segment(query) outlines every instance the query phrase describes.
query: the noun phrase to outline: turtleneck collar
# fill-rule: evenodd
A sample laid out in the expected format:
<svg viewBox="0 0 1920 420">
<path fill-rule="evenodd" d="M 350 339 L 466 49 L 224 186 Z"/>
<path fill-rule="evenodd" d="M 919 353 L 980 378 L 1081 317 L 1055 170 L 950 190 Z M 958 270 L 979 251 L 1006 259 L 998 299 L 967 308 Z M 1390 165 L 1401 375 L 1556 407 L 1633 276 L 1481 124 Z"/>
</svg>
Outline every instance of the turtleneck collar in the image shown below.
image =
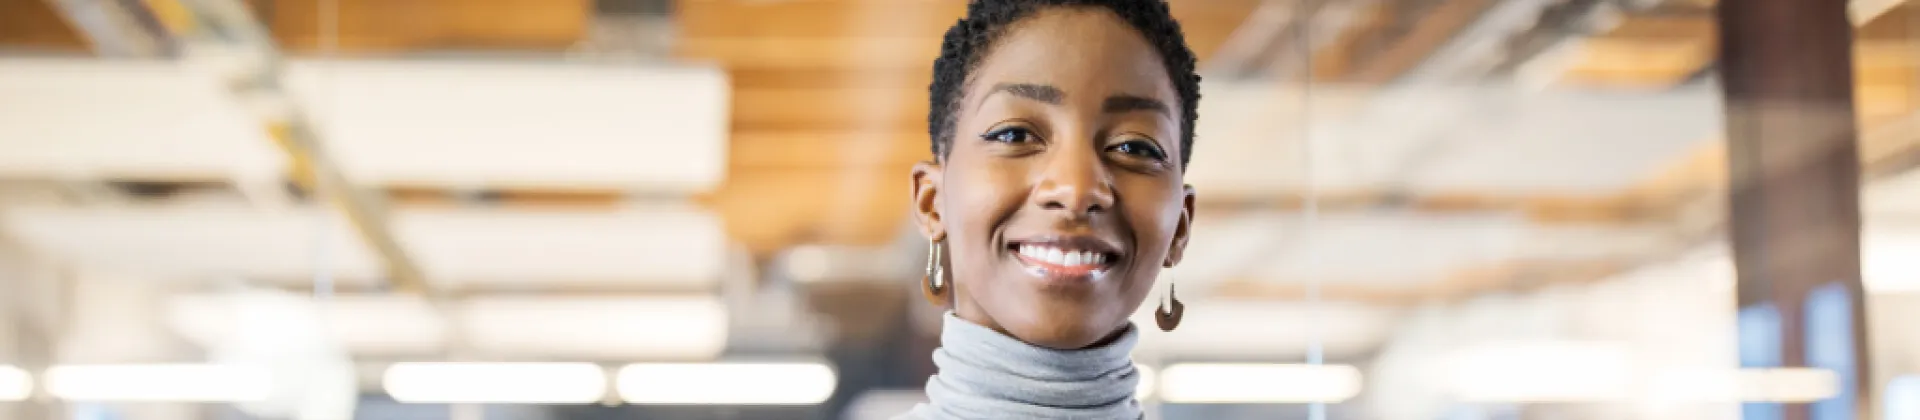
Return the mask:
<svg viewBox="0 0 1920 420">
<path fill-rule="evenodd" d="M 1138 332 L 1130 324 L 1120 337 L 1103 346 L 1077 350 L 1055 350 L 1029 344 L 979 325 L 960 319 L 949 312 L 944 317 L 940 348 L 932 355 L 939 372 L 930 378 L 925 388 L 930 402 L 915 407 L 905 418 L 946 420 L 1028 418 L 1063 419 L 1141 419 L 1143 413 L 1134 396 L 1139 377 L 1129 356 L 1138 339 Z"/>
</svg>

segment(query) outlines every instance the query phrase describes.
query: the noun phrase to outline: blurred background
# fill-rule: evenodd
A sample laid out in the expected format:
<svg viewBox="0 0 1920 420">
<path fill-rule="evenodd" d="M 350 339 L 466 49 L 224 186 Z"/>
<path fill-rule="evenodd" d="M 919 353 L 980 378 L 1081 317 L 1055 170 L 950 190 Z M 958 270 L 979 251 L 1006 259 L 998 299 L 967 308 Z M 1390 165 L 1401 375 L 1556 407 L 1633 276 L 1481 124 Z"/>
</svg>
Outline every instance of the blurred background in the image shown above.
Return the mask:
<svg viewBox="0 0 1920 420">
<path fill-rule="evenodd" d="M 0 0 L 0 420 L 405 419 L 885 419 L 921 401 L 940 313 L 917 296 L 927 244 L 908 224 L 908 167 L 928 157 L 925 91 L 941 34 L 965 10 L 960 0 Z M 1753 0 L 1716 6 L 1711 0 L 1171 0 L 1206 77 L 1190 181 L 1200 194 L 1188 258 L 1160 281 L 1177 283 L 1189 312 L 1177 332 L 1147 331 L 1137 352 L 1150 419 L 1920 419 L 1920 167 L 1920 6 L 1899 0 Z"/>
</svg>

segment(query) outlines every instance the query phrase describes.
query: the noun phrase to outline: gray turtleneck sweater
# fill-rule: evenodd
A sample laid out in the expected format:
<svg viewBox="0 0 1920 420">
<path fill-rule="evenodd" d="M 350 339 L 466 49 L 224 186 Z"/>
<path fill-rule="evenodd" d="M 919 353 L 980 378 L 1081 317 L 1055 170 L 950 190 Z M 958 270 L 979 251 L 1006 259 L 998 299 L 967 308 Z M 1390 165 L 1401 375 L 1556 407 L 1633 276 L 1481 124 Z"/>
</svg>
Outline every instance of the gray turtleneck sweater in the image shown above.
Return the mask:
<svg viewBox="0 0 1920 420">
<path fill-rule="evenodd" d="M 1139 377 L 1129 356 L 1138 339 L 1138 333 L 1130 324 L 1120 338 L 1103 347 L 1063 351 L 1034 346 L 948 314 L 944 318 L 940 349 L 932 355 L 939 372 L 929 379 L 925 389 L 930 402 L 918 405 L 895 420 L 1053 419 L 1142 419 L 1143 413 L 1134 396 Z"/>
</svg>

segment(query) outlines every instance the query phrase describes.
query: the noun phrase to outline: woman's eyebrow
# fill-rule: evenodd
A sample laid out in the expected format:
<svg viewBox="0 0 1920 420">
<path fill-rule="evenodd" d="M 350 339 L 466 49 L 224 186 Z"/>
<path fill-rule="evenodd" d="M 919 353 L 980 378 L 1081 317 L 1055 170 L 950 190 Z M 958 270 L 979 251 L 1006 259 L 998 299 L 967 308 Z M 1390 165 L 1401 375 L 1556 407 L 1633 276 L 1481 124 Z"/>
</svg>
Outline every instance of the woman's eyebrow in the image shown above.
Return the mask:
<svg viewBox="0 0 1920 420">
<path fill-rule="evenodd" d="M 1140 110 L 1151 110 L 1165 114 L 1170 112 L 1169 107 L 1162 101 L 1146 97 L 1122 94 L 1108 97 L 1103 103 L 1102 113 L 1121 113 Z"/>
<path fill-rule="evenodd" d="M 994 85 L 986 97 L 1002 92 L 1056 106 L 1064 101 L 1066 94 L 1058 88 L 1050 85 L 1023 83 L 1002 83 Z M 1102 113 L 1120 113 L 1143 110 L 1148 110 L 1164 113 L 1170 113 L 1170 108 L 1162 101 L 1148 97 L 1124 94 L 1109 96 L 1103 102 Z"/>
<path fill-rule="evenodd" d="M 990 97 L 994 93 L 1004 92 L 1033 100 L 1055 105 L 1061 104 L 1065 97 L 1065 93 L 1059 89 L 1049 85 L 1022 83 L 1001 83 L 996 85 L 986 96 Z"/>
</svg>

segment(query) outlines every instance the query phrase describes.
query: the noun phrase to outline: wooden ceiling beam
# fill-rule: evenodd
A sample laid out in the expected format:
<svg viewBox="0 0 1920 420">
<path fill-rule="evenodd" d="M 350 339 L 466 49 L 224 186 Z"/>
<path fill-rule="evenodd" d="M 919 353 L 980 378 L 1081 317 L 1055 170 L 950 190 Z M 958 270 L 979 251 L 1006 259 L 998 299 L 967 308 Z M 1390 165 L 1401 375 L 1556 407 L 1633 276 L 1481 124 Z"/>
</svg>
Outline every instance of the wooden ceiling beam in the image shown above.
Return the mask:
<svg viewBox="0 0 1920 420">
<path fill-rule="evenodd" d="M 1623 87 L 1669 87 L 1686 80 L 1712 63 L 1717 34 L 1711 15 L 1656 15 L 1632 15 L 1613 30 L 1585 41 L 1579 61 L 1568 69 L 1560 82 L 1573 85 Z M 1887 71 L 1913 73 L 1920 72 L 1919 34 L 1914 29 L 1914 6 L 1902 5 L 1888 9 L 1856 30 L 1856 71 L 1880 80 Z"/>
<path fill-rule="evenodd" d="M 700 200 L 719 213 L 730 236 L 758 255 L 767 255 L 798 243 L 877 245 L 888 243 L 904 228 L 909 211 L 909 184 L 905 168 L 869 167 L 865 168 L 827 168 L 811 169 L 777 168 L 744 170 L 737 168 L 731 172 L 725 186 L 719 191 Z"/>
<path fill-rule="evenodd" d="M 680 0 L 677 11 L 682 31 L 675 55 L 686 59 L 716 62 L 733 69 L 894 69 L 904 71 L 926 68 L 938 54 L 943 32 L 964 14 L 964 3 L 955 1 L 812 1 L 756 2 Z M 1258 0 L 1189 0 L 1172 2 L 1172 10 L 1181 23 L 1191 48 L 1203 58 L 1212 54 L 1231 35 L 1231 31 L 1258 5 Z"/>
<path fill-rule="evenodd" d="M 675 17 L 680 28 L 679 37 L 690 40 L 719 39 L 809 39 L 894 38 L 937 39 L 964 14 L 965 3 L 960 1 L 874 1 L 864 2 L 842 1 L 715 1 L 681 0 L 676 2 Z"/>
<path fill-rule="evenodd" d="M 1339 63 L 1316 64 L 1316 74 L 1326 70 L 1321 67 L 1346 69 L 1345 73 L 1333 77 L 1334 81 L 1366 85 L 1382 85 L 1393 81 L 1425 60 L 1460 31 L 1469 27 L 1487 10 L 1496 3 L 1492 0 L 1444 0 L 1431 10 L 1419 14 L 1420 18 L 1407 21 L 1405 27 L 1396 27 L 1392 8 L 1384 8 L 1364 19 L 1369 22 L 1363 26 L 1372 28 L 1339 45 L 1347 51 L 1327 53 L 1327 58 L 1336 58 L 1346 61 Z"/>
<path fill-rule="evenodd" d="M 0 47 L 48 50 L 53 51 L 85 51 L 89 48 L 86 39 L 66 23 L 66 19 L 55 10 L 48 0 L 0 0 Z"/>
<path fill-rule="evenodd" d="M 916 88 L 865 88 L 855 89 L 833 88 L 737 89 L 732 92 L 732 124 L 735 130 L 820 128 L 894 130 L 924 127 L 928 105 L 926 98 L 926 87 Z"/>
<path fill-rule="evenodd" d="M 729 163 L 737 171 L 750 171 L 784 169 L 864 168 L 877 167 L 899 169 L 900 175 L 915 162 L 930 159 L 931 154 L 926 132 L 918 130 L 754 130 L 734 132 L 731 138 Z"/>
<path fill-rule="evenodd" d="M 418 0 L 396 1 L 374 0 L 335 0 L 330 3 L 337 5 L 337 49 L 346 53 L 392 53 L 424 50 L 481 49 L 565 50 L 584 39 L 592 20 L 592 3 L 588 0 Z M 328 3 L 321 0 L 254 0 L 249 2 L 284 49 L 297 52 L 309 52 L 321 48 L 321 6 Z"/>
</svg>

